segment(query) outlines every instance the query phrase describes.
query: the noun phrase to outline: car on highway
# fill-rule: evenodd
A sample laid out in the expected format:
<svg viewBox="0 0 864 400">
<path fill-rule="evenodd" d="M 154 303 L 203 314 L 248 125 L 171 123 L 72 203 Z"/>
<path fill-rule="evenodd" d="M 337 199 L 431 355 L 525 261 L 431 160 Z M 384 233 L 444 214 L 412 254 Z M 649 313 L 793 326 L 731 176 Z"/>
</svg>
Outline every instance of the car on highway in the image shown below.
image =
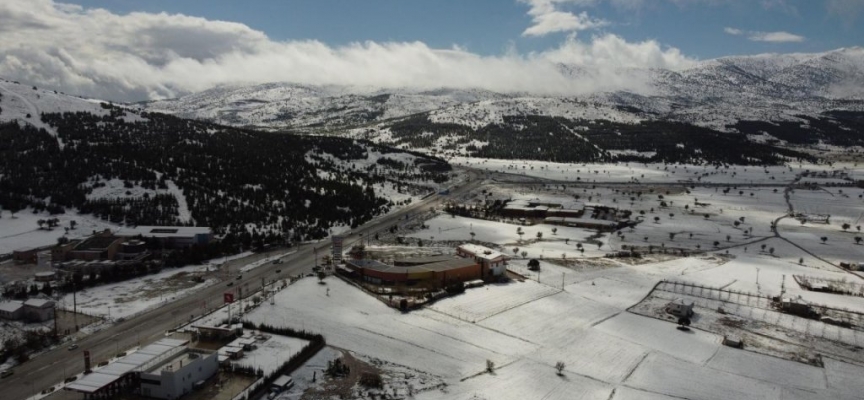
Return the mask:
<svg viewBox="0 0 864 400">
<path fill-rule="evenodd" d="M 236 280 L 240 280 L 242 279 L 242 275 L 238 275 L 236 278 Z"/>
<path fill-rule="evenodd" d="M 68 349 L 70 351 L 74 350 L 79 348 L 78 344 L 73 344 L 69 346 Z"/>
<path fill-rule="evenodd" d="M 274 272 L 278 274 L 279 272 L 280 274 L 282 270 L 280 269 L 278 269 Z"/>
<path fill-rule="evenodd" d="M 227 287 L 229 287 L 233 286 L 234 282 L 232 281 L 230 282 L 228 282 Z"/>
<path fill-rule="evenodd" d="M 5 378 L 14 374 L 14 370 L 10 369 L 3 370 L 5 371 L 0 372 L 0 378 Z"/>
</svg>

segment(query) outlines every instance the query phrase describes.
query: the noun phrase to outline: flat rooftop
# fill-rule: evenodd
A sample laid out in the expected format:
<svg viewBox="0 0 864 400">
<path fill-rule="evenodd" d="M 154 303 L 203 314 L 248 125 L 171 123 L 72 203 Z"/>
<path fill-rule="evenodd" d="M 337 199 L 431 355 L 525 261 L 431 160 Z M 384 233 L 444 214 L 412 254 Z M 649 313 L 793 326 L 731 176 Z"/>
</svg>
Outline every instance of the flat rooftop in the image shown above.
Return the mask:
<svg viewBox="0 0 864 400">
<path fill-rule="evenodd" d="M 168 238 L 181 237 L 193 237 L 197 235 L 208 235 L 213 233 L 210 227 L 195 227 L 173 226 L 138 226 L 131 228 L 124 228 L 117 233 L 118 236 L 123 236 L 127 237 L 140 235 L 146 237 Z"/>
<path fill-rule="evenodd" d="M 502 253 L 484 246 L 477 245 L 473 244 L 464 244 L 457 247 L 464 251 L 472 253 L 476 257 L 485 258 L 483 259 L 492 260 L 496 259 L 500 257 L 509 258 L 504 254 Z"/>
<path fill-rule="evenodd" d="M 103 250 L 107 249 L 110 245 L 119 239 L 119 237 L 111 236 L 107 236 L 105 237 L 95 237 L 89 238 L 79 244 L 75 248 L 76 251 L 96 251 Z"/>
<path fill-rule="evenodd" d="M 146 370 L 147 373 L 156 374 L 161 374 L 162 371 L 177 371 L 183 367 L 207 355 L 206 352 L 199 350 L 185 349 L 185 351 L 174 356 L 173 357 Z"/>
<path fill-rule="evenodd" d="M 86 393 L 94 393 L 99 391 L 130 372 L 144 370 L 153 363 L 182 351 L 188 341 L 184 340 L 166 338 L 146 346 L 126 356 L 119 360 L 104 367 L 100 368 L 76 381 L 66 385 L 64 389 Z"/>
</svg>

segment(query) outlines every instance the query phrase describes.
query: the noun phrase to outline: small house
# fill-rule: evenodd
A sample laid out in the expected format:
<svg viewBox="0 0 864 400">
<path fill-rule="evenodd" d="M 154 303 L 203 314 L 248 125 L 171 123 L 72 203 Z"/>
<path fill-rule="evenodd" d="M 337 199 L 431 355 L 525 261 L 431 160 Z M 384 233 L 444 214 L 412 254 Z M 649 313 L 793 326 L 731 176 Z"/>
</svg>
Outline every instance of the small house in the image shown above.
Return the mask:
<svg viewBox="0 0 864 400">
<path fill-rule="evenodd" d="M 674 300 L 666 305 L 665 309 L 667 313 L 680 317 L 690 317 L 694 314 L 693 310 L 694 302 L 686 303 L 683 299 L 677 298 L 679 299 Z"/>
<path fill-rule="evenodd" d="M 20 302 L 14 301 L 4 301 L 0 303 L 0 318 L 11 320 L 17 320 L 21 318 L 24 310 L 23 306 Z"/>
<path fill-rule="evenodd" d="M 42 299 L 29 299 L 23 303 L 23 316 L 28 319 L 34 321 L 43 322 L 54 318 L 54 301 Z"/>
</svg>

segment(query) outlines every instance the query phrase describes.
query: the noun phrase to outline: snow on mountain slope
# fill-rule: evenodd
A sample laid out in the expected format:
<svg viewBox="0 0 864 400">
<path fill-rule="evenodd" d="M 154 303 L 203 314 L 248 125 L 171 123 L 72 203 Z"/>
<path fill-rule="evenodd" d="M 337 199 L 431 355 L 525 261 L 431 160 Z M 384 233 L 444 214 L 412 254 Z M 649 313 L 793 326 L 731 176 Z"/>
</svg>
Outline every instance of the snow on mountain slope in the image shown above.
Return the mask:
<svg viewBox="0 0 864 400">
<path fill-rule="evenodd" d="M 429 113 L 429 121 L 437 123 L 451 123 L 468 126 L 475 129 L 491 124 L 502 124 L 504 115 L 538 115 L 571 119 L 581 119 L 592 120 L 603 119 L 616 122 L 633 123 L 638 122 L 641 118 L 633 113 L 620 110 L 607 103 L 581 101 L 576 99 L 547 97 L 519 97 L 502 100 L 490 100 L 473 103 L 465 103 L 434 111 Z"/>
<path fill-rule="evenodd" d="M 500 123 L 505 115 L 542 115 L 576 119 L 606 119 L 618 122 L 636 122 L 646 119 L 664 119 L 689 123 L 721 130 L 741 120 L 797 120 L 799 115 L 816 115 L 827 110 L 864 110 L 864 49 L 856 47 L 815 54 L 769 54 L 727 57 L 701 62 L 686 70 L 630 69 L 619 71 L 634 84 L 629 91 L 600 92 L 574 97 L 540 95 L 529 93 L 498 93 L 477 89 L 456 89 L 422 90 L 409 88 L 382 90 L 367 87 L 317 86 L 282 83 L 248 86 L 226 86 L 172 100 L 157 101 L 146 105 L 147 109 L 238 126 L 254 126 L 273 129 L 334 129 L 375 125 L 380 122 L 428 112 L 431 121 L 461 124 L 476 129 L 488 124 Z M 598 79 L 583 67 L 561 64 L 561 73 L 573 79 Z"/>
<path fill-rule="evenodd" d="M 58 142 L 63 148 L 63 142 L 58 136 L 56 129 L 41 120 L 40 116 L 45 113 L 84 112 L 102 116 L 107 115 L 109 111 L 100 106 L 103 101 L 79 98 L 54 91 L 26 85 L 17 82 L 0 79 L 0 123 L 16 121 L 20 124 L 28 124 L 40 129 L 44 129 L 53 136 L 58 137 Z M 135 111 L 127 110 L 124 119 L 129 122 L 144 119 Z"/>
<path fill-rule="evenodd" d="M 83 99 L 48 90 L 0 79 L 0 107 L 2 111 L 0 115 L 0 122 L 7 122 L 13 120 L 17 120 L 37 125 L 41 123 L 36 117 L 41 113 L 74 112 L 82 111 L 104 116 L 108 112 L 100 106 L 101 101 Z M 28 119 L 27 114 L 32 114 Z"/>
</svg>

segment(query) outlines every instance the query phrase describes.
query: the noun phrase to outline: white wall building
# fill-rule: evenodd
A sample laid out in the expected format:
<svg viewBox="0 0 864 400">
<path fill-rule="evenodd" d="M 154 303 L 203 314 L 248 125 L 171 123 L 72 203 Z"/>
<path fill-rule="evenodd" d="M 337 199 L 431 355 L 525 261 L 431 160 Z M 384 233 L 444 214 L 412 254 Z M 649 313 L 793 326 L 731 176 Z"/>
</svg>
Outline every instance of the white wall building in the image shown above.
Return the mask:
<svg viewBox="0 0 864 400">
<path fill-rule="evenodd" d="M 506 274 L 506 262 L 510 258 L 502 253 L 484 246 L 472 244 L 464 244 L 457 247 L 456 254 L 466 258 L 472 258 L 481 265 L 483 279 L 492 276 L 502 276 Z"/>
<path fill-rule="evenodd" d="M 16 320 L 22 317 L 24 308 L 21 302 L 15 301 L 4 301 L 0 303 L 0 318 L 11 320 Z"/>
<path fill-rule="evenodd" d="M 163 362 L 141 372 L 140 377 L 141 392 L 143 396 L 169 400 L 176 399 L 192 391 L 196 383 L 204 381 L 214 375 L 218 368 L 218 353 L 188 348 L 182 352 Z"/>
<path fill-rule="evenodd" d="M 54 301 L 42 299 L 29 299 L 23 303 L 23 316 L 29 320 L 43 322 L 54 318 Z"/>
</svg>

